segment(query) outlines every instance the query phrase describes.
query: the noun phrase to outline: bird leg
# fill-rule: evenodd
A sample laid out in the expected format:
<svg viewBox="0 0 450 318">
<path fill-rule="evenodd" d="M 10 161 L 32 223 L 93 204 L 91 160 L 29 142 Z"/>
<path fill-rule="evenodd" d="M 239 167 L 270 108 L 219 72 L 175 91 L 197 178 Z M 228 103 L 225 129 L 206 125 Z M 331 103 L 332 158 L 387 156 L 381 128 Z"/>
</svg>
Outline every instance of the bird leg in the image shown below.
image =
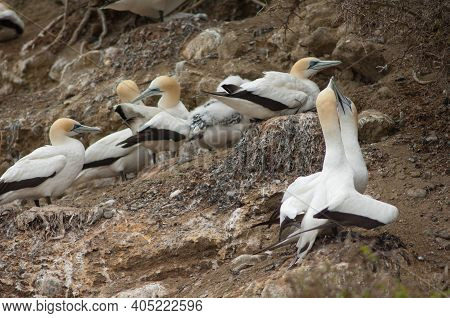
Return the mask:
<svg viewBox="0 0 450 318">
<path fill-rule="evenodd" d="M 40 207 L 40 205 L 39 198 L 38 200 L 34 200 L 34 203 L 36 207 Z"/>
<path fill-rule="evenodd" d="M 122 182 L 126 182 L 127 181 L 127 177 L 125 172 L 123 171 L 121 171 L 120 174 L 122 181 Z"/>
<path fill-rule="evenodd" d="M 164 11 L 160 10 L 159 9 L 159 14 L 160 22 L 164 22 Z"/>
<path fill-rule="evenodd" d="M 48 205 L 51 205 L 52 204 L 51 199 L 50 197 L 46 197 L 46 201 Z"/>
<path fill-rule="evenodd" d="M 152 152 L 152 157 L 153 165 L 156 165 L 156 153 L 154 152 Z"/>
</svg>

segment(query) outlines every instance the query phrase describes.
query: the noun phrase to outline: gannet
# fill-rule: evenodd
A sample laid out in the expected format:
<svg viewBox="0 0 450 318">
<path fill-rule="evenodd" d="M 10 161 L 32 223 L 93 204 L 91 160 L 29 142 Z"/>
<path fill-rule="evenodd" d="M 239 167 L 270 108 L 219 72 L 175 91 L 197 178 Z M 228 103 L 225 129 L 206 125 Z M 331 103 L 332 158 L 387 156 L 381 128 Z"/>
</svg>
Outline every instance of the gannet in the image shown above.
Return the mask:
<svg viewBox="0 0 450 318">
<path fill-rule="evenodd" d="M 316 58 L 309 57 L 301 59 L 294 64 L 289 73 L 285 73 L 272 71 L 264 73 L 264 77 L 255 80 L 251 82 L 240 85 L 223 85 L 224 93 L 216 93 L 206 92 L 234 109 L 240 113 L 251 118 L 262 119 L 266 119 L 281 115 L 288 115 L 307 111 L 314 108 L 316 98 L 320 90 L 316 83 L 307 79 L 321 70 L 334 66 L 339 65 L 341 61 L 322 61 Z"/>
<path fill-rule="evenodd" d="M 243 132 L 247 129 L 250 124 L 250 119 L 246 116 L 240 114 L 230 107 L 219 101 L 211 97 L 207 102 L 191 111 L 188 120 L 191 131 L 191 135 L 199 141 L 200 145 L 204 148 L 219 148 L 228 147 L 239 141 L 242 136 Z M 217 92 L 225 92 L 221 85 L 240 85 L 250 81 L 242 79 L 240 76 L 229 76 L 220 83 L 217 88 Z"/>
<path fill-rule="evenodd" d="M 235 142 L 240 139 L 243 131 L 250 124 L 250 120 L 221 102 L 214 99 L 211 100 L 195 109 L 185 118 L 185 114 L 184 110 L 181 112 L 184 118 L 175 117 L 181 113 L 166 108 L 168 112 L 162 112 L 140 128 L 139 133 L 123 142 L 119 144 L 126 148 L 139 143 L 155 152 L 164 151 L 177 151 L 183 142 L 194 139 L 200 142 L 200 145 L 206 148 L 215 148 L 224 147 Z M 238 84 L 246 82 L 238 76 L 230 76 L 224 80 L 221 84 L 232 83 Z M 156 88 L 148 88 L 153 91 Z"/>
<path fill-rule="evenodd" d="M 177 152 L 181 145 L 190 138 L 190 130 L 186 120 L 175 117 L 167 112 L 163 111 L 158 114 L 140 128 L 137 134 L 132 136 L 117 145 L 119 145 L 126 149 L 137 144 L 141 144 L 155 153 L 163 151 L 168 151 Z"/>
<path fill-rule="evenodd" d="M 160 76 L 153 80 L 149 86 L 145 91 L 132 101 L 132 104 L 152 95 L 162 95 L 158 102 L 158 106 L 162 111 L 151 119 L 140 128 L 137 133 L 117 145 L 127 149 L 137 144 L 141 144 L 155 153 L 162 151 L 177 151 L 183 142 L 189 138 L 190 129 L 187 120 L 189 112 L 180 100 L 181 89 L 179 84 L 174 77 Z"/>
<path fill-rule="evenodd" d="M 359 193 L 363 194 L 367 188 L 368 180 L 368 172 L 358 140 L 358 113 L 355 104 L 339 90 L 338 86 L 334 83 L 333 87 L 340 104 L 346 105 L 351 108 L 351 111 L 342 111 L 342 108 L 339 108 L 338 115 L 340 127 L 340 133 L 346 157 L 354 173 L 353 178 L 355 188 Z M 319 172 L 309 176 L 297 178 L 286 190 L 282 200 L 282 206 L 280 210 L 280 238 L 282 238 L 288 231 L 283 235 L 283 233 L 286 228 L 296 224 L 300 224 L 308 206 L 305 203 L 309 204 L 313 191 L 309 191 L 309 196 L 303 197 L 307 201 L 301 202 L 296 199 L 296 195 L 307 191 L 309 183 L 309 189 L 313 188 L 321 173 Z"/>
<path fill-rule="evenodd" d="M 132 101 L 132 104 L 142 100 L 147 97 L 157 95 L 162 95 L 158 102 L 158 107 L 171 114 L 172 116 L 183 119 L 187 119 L 189 115 L 189 111 L 187 110 L 185 106 L 180 100 L 181 93 L 181 89 L 180 85 L 177 80 L 173 77 L 165 76 L 159 76 L 153 80 L 150 84 L 148 88 Z"/>
<path fill-rule="evenodd" d="M 87 148 L 85 155 L 85 162 L 82 170 L 76 179 L 73 185 L 78 185 L 94 179 L 115 177 L 120 176 L 125 182 L 128 173 L 137 173 L 143 168 L 149 160 L 149 153 L 147 149 L 137 146 L 124 149 L 116 144 L 130 137 L 138 131 L 138 128 L 159 111 L 152 111 L 151 109 L 156 107 L 147 107 L 141 102 L 132 106 L 136 109 L 136 113 L 140 111 L 141 115 L 130 116 L 125 119 L 121 116 L 127 124 L 129 128 L 112 133 L 102 138 Z M 125 102 L 129 102 L 140 94 L 137 84 L 131 80 L 123 80 L 115 89 L 120 101 Z M 115 107 L 116 112 L 123 114 L 122 108 Z"/>
<path fill-rule="evenodd" d="M 24 31 L 24 24 L 20 17 L 12 10 L 8 9 L 4 4 L 0 2 L 0 42 L 10 40 L 15 38 L 21 35 Z"/>
<path fill-rule="evenodd" d="M 17 199 L 29 199 L 34 200 L 36 206 L 39 206 L 39 199 L 45 197 L 50 205 L 51 203 L 50 198 L 60 196 L 72 183 L 81 170 L 84 163 L 85 149 L 81 142 L 71 137 L 79 133 L 98 132 L 100 128 L 85 126 L 72 119 L 62 118 L 55 121 L 50 128 L 49 135 L 51 144 L 37 149 L 28 155 L 19 160 L 0 177 L 0 204 L 4 204 Z"/>
<path fill-rule="evenodd" d="M 103 9 L 110 9 L 118 11 L 129 11 L 136 14 L 143 16 L 154 18 L 159 18 L 162 22 L 164 17 L 171 13 L 187 0 L 108 0 L 109 4 L 103 7 Z"/>
<path fill-rule="evenodd" d="M 351 103 L 341 93 L 337 88 L 332 78 L 329 84 L 318 96 L 316 105 L 325 141 L 326 149 L 322 172 L 312 181 L 307 183 L 302 194 L 296 192 L 296 197 L 300 202 L 304 202 L 307 208 L 299 229 L 291 234 L 283 241 L 274 246 L 280 246 L 289 241 L 298 238 L 297 247 L 297 263 L 301 261 L 311 248 L 320 230 L 333 224 L 355 226 L 370 229 L 393 222 L 397 218 L 398 212 L 396 207 L 359 193 L 355 188 L 354 176 L 355 172 L 347 158 L 341 136 L 339 122 L 338 111 L 343 113 L 352 111 Z"/>
</svg>

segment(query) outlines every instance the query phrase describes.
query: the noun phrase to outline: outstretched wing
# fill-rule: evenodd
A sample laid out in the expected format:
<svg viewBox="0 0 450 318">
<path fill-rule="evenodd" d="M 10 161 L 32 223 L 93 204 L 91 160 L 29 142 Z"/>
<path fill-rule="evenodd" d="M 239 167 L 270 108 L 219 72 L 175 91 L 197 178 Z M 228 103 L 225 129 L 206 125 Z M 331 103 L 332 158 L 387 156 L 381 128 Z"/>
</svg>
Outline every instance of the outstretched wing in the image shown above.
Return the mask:
<svg viewBox="0 0 450 318">
<path fill-rule="evenodd" d="M 398 209 L 394 206 L 374 199 L 366 195 L 359 194 L 355 191 L 340 203 L 335 206 L 330 206 L 315 214 L 313 218 L 320 219 L 330 219 L 342 225 L 355 226 L 367 229 L 371 229 L 391 223 L 398 217 Z"/>
<path fill-rule="evenodd" d="M 65 156 L 56 152 L 54 147 L 50 146 L 46 146 L 37 149 L 27 156 L 24 157 L 18 161 L 3 174 L 0 179 L 0 195 L 11 191 L 38 186 L 46 180 L 54 176 L 62 170 L 66 164 L 67 160 Z"/>
</svg>

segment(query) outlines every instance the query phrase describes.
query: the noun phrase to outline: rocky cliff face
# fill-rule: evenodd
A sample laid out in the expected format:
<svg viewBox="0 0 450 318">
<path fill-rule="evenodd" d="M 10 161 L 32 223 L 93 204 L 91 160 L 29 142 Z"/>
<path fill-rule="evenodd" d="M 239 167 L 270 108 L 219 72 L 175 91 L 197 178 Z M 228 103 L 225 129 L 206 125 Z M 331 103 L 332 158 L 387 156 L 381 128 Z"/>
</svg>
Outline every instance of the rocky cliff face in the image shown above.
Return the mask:
<svg viewBox="0 0 450 318">
<path fill-rule="evenodd" d="M 251 256 L 254 252 L 274 242 L 277 237 L 278 226 L 251 228 L 278 209 L 283 191 L 296 177 L 320 170 L 325 148 L 315 112 L 272 119 L 252 126 L 236 146 L 227 150 L 202 153 L 186 162 L 164 161 L 146 170 L 135 179 L 124 183 L 113 180 L 101 181 L 70 190 L 52 206 L 31 209 L 28 203 L 0 206 L 0 295 L 4 297 L 20 296 L 169 297 L 189 296 L 198 297 L 399 296 L 445 295 L 448 285 L 448 250 L 449 228 L 446 195 L 448 176 L 444 151 L 446 145 L 445 124 L 447 111 L 441 93 L 420 84 L 411 77 L 409 69 L 391 63 L 403 53 L 403 43 L 377 37 L 360 38 L 356 25 L 348 23 L 338 12 L 335 1 L 277 1 L 257 15 L 258 7 L 250 1 L 229 1 L 222 5 L 207 2 L 197 10 L 210 16 L 194 15 L 154 24 L 140 17 L 130 25 L 131 14 L 107 12 L 106 18 L 116 18 L 99 49 L 89 40 L 100 33 L 93 17 L 91 29 L 82 29 L 74 48 L 56 48 L 36 57 L 35 52 L 52 41 L 45 36 L 19 57 L 21 46 L 35 37 L 39 31 L 30 26 L 22 39 L 0 45 L 1 64 L 0 103 L 0 172 L 4 171 L 18 158 L 46 143 L 49 124 L 57 117 L 69 116 L 84 122 L 101 126 L 106 133 L 120 128 L 120 122 L 108 108 L 117 102 L 113 89 L 120 79 L 133 78 L 143 89 L 155 76 L 170 73 L 182 83 L 182 99 L 191 109 L 208 98 L 199 91 L 213 89 L 225 75 L 236 74 L 253 80 L 266 70 L 288 70 L 297 59 L 309 55 L 343 60 L 343 68 L 318 74 L 314 79 L 322 88 L 330 75 L 335 75 L 361 112 L 360 135 L 370 174 L 368 194 L 399 206 L 400 216 L 396 223 L 375 231 L 353 231 L 341 228 L 338 235 L 321 237 L 301 266 L 289 269 L 294 247 L 283 249 L 268 256 Z M 63 9 L 47 0 L 38 5 L 16 1 L 19 8 L 45 26 Z M 77 11 L 70 16 L 68 29 L 74 30 L 82 14 Z M 64 239 L 51 240 L 64 232 Z M 230 11 L 219 10 L 225 4 Z M 94 139 L 83 140 L 88 146 Z"/>
</svg>

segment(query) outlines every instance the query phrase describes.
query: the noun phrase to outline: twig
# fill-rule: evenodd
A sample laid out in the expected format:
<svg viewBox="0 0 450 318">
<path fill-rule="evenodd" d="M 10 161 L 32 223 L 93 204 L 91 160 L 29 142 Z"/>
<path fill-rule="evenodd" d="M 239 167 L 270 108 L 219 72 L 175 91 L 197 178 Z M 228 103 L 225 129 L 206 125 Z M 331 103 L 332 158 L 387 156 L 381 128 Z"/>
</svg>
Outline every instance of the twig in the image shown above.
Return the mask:
<svg viewBox="0 0 450 318">
<path fill-rule="evenodd" d="M 50 22 L 45 28 L 41 30 L 37 36 L 23 46 L 21 50 L 21 55 L 22 55 L 31 47 L 33 47 L 35 43 L 39 38 L 43 37 L 46 32 L 51 33 L 49 30 L 51 28 L 62 19 L 63 19 L 64 15 L 65 14 L 61 14 Z"/>
<path fill-rule="evenodd" d="M 266 5 L 266 4 L 258 0 L 250 0 L 253 2 L 258 5 L 262 7 L 265 7 Z"/>
<path fill-rule="evenodd" d="M 418 83 L 422 85 L 424 85 L 434 82 L 434 80 L 422 80 L 418 79 L 416 72 L 413 69 L 412 71 L 412 75 L 414 80 Z"/>
<path fill-rule="evenodd" d="M 97 49 L 101 47 L 104 36 L 108 33 L 108 31 L 106 23 L 106 19 L 104 13 L 101 9 L 97 8 L 97 13 L 99 16 L 101 21 L 102 27 L 102 32 L 99 37 L 98 42 L 93 48 L 93 49 Z"/>
<path fill-rule="evenodd" d="M 68 43 L 69 46 L 75 43 L 77 40 L 79 36 L 79 34 L 86 24 L 91 16 L 92 10 L 90 7 L 85 13 L 80 23 L 73 33 L 71 38 Z"/>
</svg>

